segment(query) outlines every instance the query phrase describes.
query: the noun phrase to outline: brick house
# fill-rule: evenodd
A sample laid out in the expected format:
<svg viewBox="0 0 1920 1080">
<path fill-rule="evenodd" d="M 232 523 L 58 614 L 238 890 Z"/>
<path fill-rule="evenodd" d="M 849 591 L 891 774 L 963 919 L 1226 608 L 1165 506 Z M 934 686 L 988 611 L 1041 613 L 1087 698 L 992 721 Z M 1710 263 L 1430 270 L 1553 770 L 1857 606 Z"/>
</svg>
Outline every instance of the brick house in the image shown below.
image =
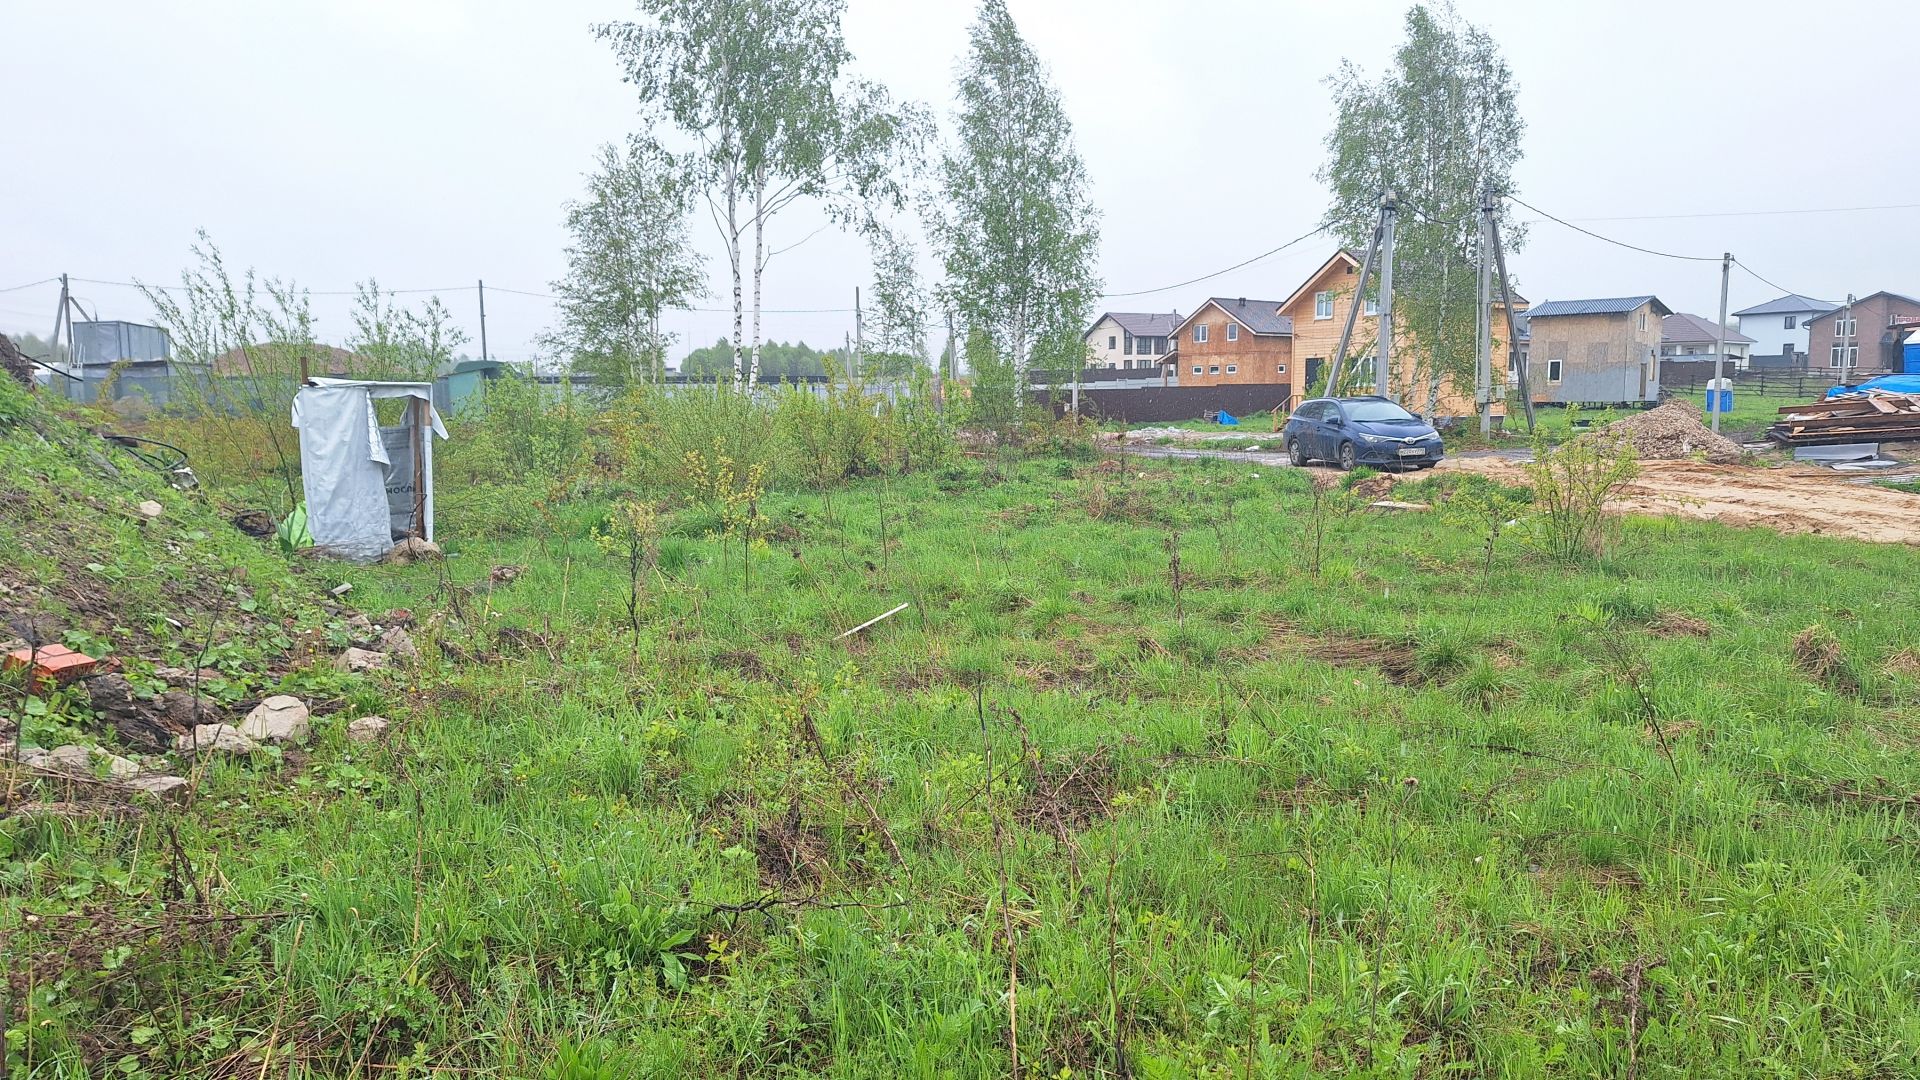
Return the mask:
<svg viewBox="0 0 1920 1080">
<path fill-rule="evenodd" d="M 1659 398 L 1659 355 L 1664 318 L 1673 312 L 1654 295 L 1544 302 L 1528 310 L 1528 386 L 1535 401 L 1574 404 L 1612 404 L 1655 401 Z"/>
<path fill-rule="evenodd" d="M 1208 299 L 1174 328 L 1172 351 L 1163 359 L 1182 387 L 1230 384 L 1281 384 L 1290 382 L 1289 369 L 1293 353 L 1293 321 L 1280 314 L 1280 303 L 1270 300 L 1213 297 Z"/>
<path fill-rule="evenodd" d="M 1920 326 L 1920 299 L 1883 291 L 1856 299 L 1850 308 L 1851 326 L 1844 324 L 1850 310 L 1843 306 L 1808 319 L 1810 370 L 1838 372 L 1849 368 L 1865 373 L 1899 372 L 1903 369 L 1902 344 L 1909 331 Z"/>
<path fill-rule="evenodd" d="M 1083 337 L 1089 352 L 1088 366 L 1108 369 L 1159 368 L 1163 357 L 1171 351 L 1171 337 L 1180 320 L 1177 313 L 1143 313 L 1107 312 L 1095 321 Z"/>
</svg>

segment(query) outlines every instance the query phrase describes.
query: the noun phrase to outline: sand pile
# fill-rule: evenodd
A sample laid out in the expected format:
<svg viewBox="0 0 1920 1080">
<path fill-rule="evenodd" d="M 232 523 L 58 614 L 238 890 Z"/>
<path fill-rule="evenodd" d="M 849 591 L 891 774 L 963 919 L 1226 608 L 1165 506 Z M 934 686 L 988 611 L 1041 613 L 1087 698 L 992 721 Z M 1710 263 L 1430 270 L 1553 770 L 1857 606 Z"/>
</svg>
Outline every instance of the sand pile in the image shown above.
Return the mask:
<svg viewBox="0 0 1920 1080">
<path fill-rule="evenodd" d="M 1690 403 L 1677 400 L 1605 425 L 1594 432 L 1627 440 L 1643 460 L 1676 460 L 1699 459 L 1715 463 L 1735 463 L 1742 460 L 1743 452 L 1739 445 L 1711 430 L 1703 421 L 1701 411 Z"/>
</svg>

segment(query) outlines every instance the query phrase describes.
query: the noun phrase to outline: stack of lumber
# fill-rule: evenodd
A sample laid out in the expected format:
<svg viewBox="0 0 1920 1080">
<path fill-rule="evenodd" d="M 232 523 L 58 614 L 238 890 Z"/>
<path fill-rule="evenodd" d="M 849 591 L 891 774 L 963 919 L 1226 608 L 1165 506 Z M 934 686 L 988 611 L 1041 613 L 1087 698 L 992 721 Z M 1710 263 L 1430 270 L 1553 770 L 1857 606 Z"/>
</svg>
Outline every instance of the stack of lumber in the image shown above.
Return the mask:
<svg viewBox="0 0 1920 1080">
<path fill-rule="evenodd" d="M 1874 442 L 1920 441 L 1920 396 L 1899 394 L 1860 394 L 1835 398 L 1807 405 L 1781 407 L 1779 419 L 1767 432 L 1769 438 L 1789 446 L 1804 446 Z"/>
</svg>

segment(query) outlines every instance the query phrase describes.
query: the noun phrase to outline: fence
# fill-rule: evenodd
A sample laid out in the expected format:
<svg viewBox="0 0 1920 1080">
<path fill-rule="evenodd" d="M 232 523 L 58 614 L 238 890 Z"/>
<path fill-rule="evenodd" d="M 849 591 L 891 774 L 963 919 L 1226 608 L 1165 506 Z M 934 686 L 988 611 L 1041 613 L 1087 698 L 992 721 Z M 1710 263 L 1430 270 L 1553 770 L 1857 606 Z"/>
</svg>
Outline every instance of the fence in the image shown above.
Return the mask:
<svg viewBox="0 0 1920 1080">
<path fill-rule="evenodd" d="M 1736 391 L 1773 396 L 1803 397 L 1810 401 L 1820 398 L 1831 388 L 1841 382 L 1838 370 L 1828 372 L 1817 369 L 1763 370 L 1735 371 L 1727 368 L 1722 376 L 1731 380 Z M 1673 363 L 1662 362 L 1660 374 L 1661 385 L 1665 390 L 1673 392 L 1702 390 L 1713 377 L 1713 365 L 1689 362 Z M 1865 372 L 1853 371 L 1847 373 L 1848 381 L 1856 381 L 1867 376 Z"/>
<path fill-rule="evenodd" d="M 1130 423 L 1163 422 L 1199 419 L 1209 412 L 1225 411 L 1236 416 L 1247 416 L 1285 406 L 1291 400 L 1291 384 L 1224 384 L 1198 387 L 1150 387 L 1123 389 L 1091 389 L 1083 384 L 1079 393 L 1080 415 L 1090 419 Z M 1064 386 L 1035 390 L 1035 398 L 1059 415 L 1065 415 L 1072 403 L 1072 390 Z"/>
</svg>

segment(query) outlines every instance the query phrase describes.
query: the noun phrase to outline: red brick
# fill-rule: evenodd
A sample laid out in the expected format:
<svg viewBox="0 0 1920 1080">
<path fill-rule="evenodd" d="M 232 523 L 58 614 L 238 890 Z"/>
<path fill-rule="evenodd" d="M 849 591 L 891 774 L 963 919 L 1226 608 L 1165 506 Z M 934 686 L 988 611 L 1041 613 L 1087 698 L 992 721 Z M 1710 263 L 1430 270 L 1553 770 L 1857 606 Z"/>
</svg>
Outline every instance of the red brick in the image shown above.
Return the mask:
<svg viewBox="0 0 1920 1080">
<path fill-rule="evenodd" d="M 37 649 L 21 648 L 8 654 L 5 661 L 5 670 L 12 671 L 32 665 L 28 688 L 36 691 L 73 682 L 92 673 L 98 663 L 96 659 L 58 644 L 46 644 Z"/>
</svg>

